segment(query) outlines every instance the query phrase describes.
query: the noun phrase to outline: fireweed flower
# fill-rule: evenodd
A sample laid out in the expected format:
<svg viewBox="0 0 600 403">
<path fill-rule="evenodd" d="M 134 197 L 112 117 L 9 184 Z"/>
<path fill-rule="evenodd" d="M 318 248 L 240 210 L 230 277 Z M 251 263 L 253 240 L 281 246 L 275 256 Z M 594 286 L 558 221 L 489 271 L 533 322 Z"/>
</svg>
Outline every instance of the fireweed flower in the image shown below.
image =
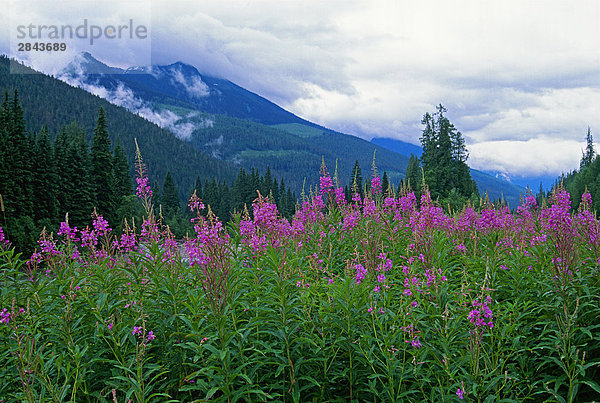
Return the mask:
<svg viewBox="0 0 600 403">
<path fill-rule="evenodd" d="M 102 215 L 99 215 L 94 219 L 93 224 L 95 230 L 98 234 L 100 236 L 107 235 L 107 233 L 113 230 L 108 226 L 108 221 L 104 219 Z"/>
<path fill-rule="evenodd" d="M 473 308 L 468 315 L 468 319 L 469 319 L 471 323 L 475 324 L 477 328 L 486 326 L 493 329 L 493 314 L 489 306 L 492 300 L 490 296 L 487 296 L 485 300 L 483 300 L 479 297 L 472 301 L 472 306 Z"/>
<path fill-rule="evenodd" d="M 76 232 L 77 234 L 77 228 L 75 227 L 71 228 L 68 224 L 67 222 L 61 222 L 59 231 L 56 233 L 59 235 L 63 235 L 67 237 L 67 239 L 74 241 L 77 241 Z"/>
<path fill-rule="evenodd" d="M 132 331 L 132 335 L 141 335 L 142 333 L 142 327 L 140 326 L 134 326 Z"/>
<path fill-rule="evenodd" d="M 320 179 L 320 190 L 322 194 L 326 194 L 332 191 L 333 187 L 333 182 L 330 176 L 321 176 Z"/>
<path fill-rule="evenodd" d="M 464 391 L 459 388 L 458 388 L 456 392 L 456 394 L 459 398 L 459 399 L 463 400 L 464 398 Z"/>
<path fill-rule="evenodd" d="M 154 331 L 149 331 L 148 335 L 147 336 L 147 340 L 150 341 L 155 339 L 156 337 L 153 332 Z"/>
<path fill-rule="evenodd" d="M 0 324 L 5 323 L 3 324 L 8 324 L 11 318 L 11 315 L 9 311 L 8 312 L 6 308 L 0 312 Z"/>
<path fill-rule="evenodd" d="M 363 265 L 359 263 L 358 262 L 355 266 L 356 271 L 355 282 L 356 284 L 360 284 L 365 278 L 367 273 L 367 269 L 363 267 Z"/>
<path fill-rule="evenodd" d="M 188 205 L 190 209 L 191 212 L 203 210 L 205 207 L 201 200 L 197 195 L 195 189 L 194 192 L 190 198 Z"/>
<path fill-rule="evenodd" d="M 42 239 L 38 241 L 38 242 L 41 248 L 41 252 L 53 256 L 57 256 L 59 253 L 53 241 L 48 239 Z"/>
<path fill-rule="evenodd" d="M 136 177 L 137 188 L 136 189 L 136 195 L 140 198 L 142 199 L 147 198 L 151 198 L 152 196 L 152 190 L 148 183 L 149 179 L 145 176 L 143 177 Z"/>
<path fill-rule="evenodd" d="M 371 186 L 372 192 L 374 195 L 377 194 L 381 194 L 382 192 L 382 188 L 381 181 L 379 177 L 380 176 L 374 176 L 371 181 Z"/>
<path fill-rule="evenodd" d="M 343 206 L 347 205 L 346 197 L 344 193 L 344 191 L 342 187 L 339 187 L 334 190 L 337 205 L 339 206 Z"/>
</svg>

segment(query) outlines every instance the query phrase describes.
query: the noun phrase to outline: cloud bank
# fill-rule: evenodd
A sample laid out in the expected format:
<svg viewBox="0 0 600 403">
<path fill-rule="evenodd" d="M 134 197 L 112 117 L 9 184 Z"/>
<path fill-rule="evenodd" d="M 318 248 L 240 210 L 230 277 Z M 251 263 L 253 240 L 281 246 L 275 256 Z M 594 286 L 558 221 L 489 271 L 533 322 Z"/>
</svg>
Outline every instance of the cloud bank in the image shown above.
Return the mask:
<svg viewBox="0 0 600 403">
<path fill-rule="evenodd" d="M 448 109 L 448 116 L 464 135 L 471 154 L 470 165 L 477 169 L 493 169 L 510 175 L 541 174 L 555 175 L 577 168 L 588 125 L 596 135 L 600 129 L 600 3 L 596 0 L 499 1 L 452 0 L 443 2 L 428 0 L 416 2 L 401 1 L 235 0 L 172 1 L 154 0 L 151 4 L 152 64 L 169 64 L 179 60 L 196 66 L 201 72 L 226 78 L 277 103 L 298 115 L 334 129 L 366 138 L 386 136 L 418 144 L 421 116 L 442 102 Z M 118 65 L 122 57 L 113 49 L 99 46 L 92 53 L 109 64 Z M 35 10 L 36 15 L 60 17 L 54 5 L 41 3 Z M 202 96 L 203 90 L 201 83 L 187 83 L 197 96 Z M 98 8 L 97 2 L 82 2 L 92 12 Z M 134 11 L 122 10 L 121 16 Z"/>
</svg>

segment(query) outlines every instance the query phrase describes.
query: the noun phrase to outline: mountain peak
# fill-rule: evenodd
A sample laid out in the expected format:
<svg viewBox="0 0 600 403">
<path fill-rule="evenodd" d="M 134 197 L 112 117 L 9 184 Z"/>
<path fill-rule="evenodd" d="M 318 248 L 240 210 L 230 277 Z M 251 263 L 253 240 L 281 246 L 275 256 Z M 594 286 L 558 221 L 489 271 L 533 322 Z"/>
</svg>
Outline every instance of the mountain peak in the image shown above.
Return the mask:
<svg viewBox="0 0 600 403">
<path fill-rule="evenodd" d="M 176 62 L 162 67 L 170 70 L 175 69 L 179 70 L 184 74 L 194 75 L 198 75 L 199 76 L 200 74 L 197 69 L 193 66 L 180 61 Z"/>
<path fill-rule="evenodd" d="M 65 73 L 69 75 L 94 74 L 122 74 L 124 70 L 114 67 L 109 66 L 95 58 L 91 53 L 85 51 L 78 54 L 68 65 L 63 71 Z"/>
</svg>

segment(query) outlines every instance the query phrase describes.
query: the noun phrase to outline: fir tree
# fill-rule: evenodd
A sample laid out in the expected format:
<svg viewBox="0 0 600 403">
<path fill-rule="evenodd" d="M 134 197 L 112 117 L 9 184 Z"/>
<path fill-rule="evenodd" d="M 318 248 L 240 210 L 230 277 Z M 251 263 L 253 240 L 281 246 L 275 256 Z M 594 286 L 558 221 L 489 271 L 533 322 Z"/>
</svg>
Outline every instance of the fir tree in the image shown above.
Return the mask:
<svg viewBox="0 0 600 403">
<path fill-rule="evenodd" d="M 594 159 L 596 155 L 593 142 L 593 138 L 591 134 L 591 130 L 589 126 L 588 128 L 586 136 L 586 148 L 584 152 L 582 158 L 580 162 L 580 169 L 587 167 L 591 164 Z"/>
<path fill-rule="evenodd" d="M 129 164 L 126 157 L 125 152 L 119 141 L 117 141 L 113 153 L 112 163 L 114 183 L 114 194 L 117 206 L 121 205 L 121 199 L 132 194 L 133 190 Z"/>
<path fill-rule="evenodd" d="M 93 196 L 97 209 L 98 214 L 102 215 L 110 221 L 114 221 L 115 203 L 115 194 L 113 172 L 112 164 L 113 160 L 110 149 L 111 145 L 107 129 L 105 113 L 102 106 L 99 111 L 97 122 L 92 142 L 91 153 L 91 166 L 92 164 L 91 176 L 93 188 Z"/>
<path fill-rule="evenodd" d="M 382 191 L 384 195 L 386 195 L 390 189 L 390 185 L 386 170 L 384 172 L 381 183 L 382 187 Z"/>
<path fill-rule="evenodd" d="M 48 226 L 56 222 L 58 217 L 56 192 L 57 188 L 57 175 L 54 155 L 47 127 L 45 125 L 37 136 L 34 153 L 33 190 L 33 196 L 36 201 L 36 208 L 34 211 L 34 218 L 37 223 L 43 222 L 43 225 Z"/>
<path fill-rule="evenodd" d="M 165 218 L 170 218 L 181 212 L 181 208 L 178 193 L 178 191 L 170 171 L 168 170 L 163 184 L 162 195 L 162 213 Z"/>
<path fill-rule="evenodd" d="M 406 185 L 410 187 L 416 194 L 420 193 L 421 179 L 421 172 L 419 160 L 414 154 L 411 154 L 407 167 L 406 174 Z"/>
<path fill-rule="evenodd" d="M 449 195 L 452 189 L 456 189 L 456 193 L 462 197 L 467 198 L 477 191 L 477 187 L 470 174 L 470 170 L 466 163 L 468 156 L 462 135 L 444 115 L 447 110 L 440 104 L 433 115 L 427 113 L 423 116 L 422 123 L 424 127 L 421 138 L 423 153 L 420 160 L 424 173 L 425 180 L 433 197 L 445 197 Z M 411 168 L 412 176 L 415 168 Z"/>
<path fill-rule="evenodd" d="M 363 189 L 363 182 L 362 173 L 358 160 L 356 160 L 354 167 L 351 174 L 350 189 L 352 193 L 358 193 L 362 195 Z"/>
<path fill-rule="evenodd" d="M 64 220 L 65 214 L 69 213 L 69 221 L 72 226 L 84 227 L 89 224 L 90 219 L 93 209 L 93 189 L 90 178 L 91 164 L 88 146 L 85 133 L 75 122 L 63 130 L 55 145 L 55 153 L 57 157 L 59 185 L 58 190 L 60 208 L 58 217 Z"/>
<path fill-rule="evenodd" d="M 26 133 L 22 109 L 18 97 L 18 91 L 15 90 L 13 100 L 9 101 L 5 97 L 5 104 L 2 108 L 3 134 L 3 156 L 5 172 L 3 185 L 0 189 L 6 210 L 6 214 L 14 217 L 29 216 L 33 215 L 32 171 L 33 143 Z"/>
<path fill-rule="evenodd" d="M 135 207 L 131 206 L 132 202 L 133 187 L 130 172 L 130 168 L 123 148 L 117 139 L 113 152 L 112 164 L 113 186 L 113 202 L 116 210 L 114 214 L 115 224 L 120 226 L 125 217 L 131 217 Z"/>
</svg>

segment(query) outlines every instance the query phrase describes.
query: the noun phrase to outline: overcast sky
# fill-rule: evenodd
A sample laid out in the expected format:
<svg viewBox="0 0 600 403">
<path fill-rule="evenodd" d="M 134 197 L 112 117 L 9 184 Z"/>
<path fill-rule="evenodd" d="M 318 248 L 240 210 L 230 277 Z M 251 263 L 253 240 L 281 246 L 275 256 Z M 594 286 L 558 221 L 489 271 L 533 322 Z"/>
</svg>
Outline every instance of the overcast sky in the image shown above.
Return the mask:
<svg viewBox="0 0 600 403">
<path fill-rule="evenodd" d="M 224 77 L 273 101 L 300 116 L 333 129 L 370 139 L 375 136 L 391 137 L 418 144 L 422 115 L 441 103 L 448 108 L 447 116 L 465 136 L 472 168 L 504 172 L 512 176 L 556 175 L 578 167 L 588 125 L 600 142 L 600 0 L 540 0 L 352 1 L 320 0 L 228 1 L 224 0 L 178 1 L 75 1 L 71 2 L 3 1 L 3 11 L 9 6 L 10 18 L 4 12 L 0 18 L 3 29 L 0 52 L 15 54 L 15 24 L 75 22 L 84 18 L 104 24 L 132 19 L 148 25 L 151 40 L 117 45 L 115 41 L 100 41 L 88 50 L 107 64 L 125 66 L 133 60 L 165 65 L 180 60 L 196 66 L 201 72 Z M 47 70 L 72 56 L 68 51 L 48 57 L 35 56 L 31 62 Z"/>
</svg>

